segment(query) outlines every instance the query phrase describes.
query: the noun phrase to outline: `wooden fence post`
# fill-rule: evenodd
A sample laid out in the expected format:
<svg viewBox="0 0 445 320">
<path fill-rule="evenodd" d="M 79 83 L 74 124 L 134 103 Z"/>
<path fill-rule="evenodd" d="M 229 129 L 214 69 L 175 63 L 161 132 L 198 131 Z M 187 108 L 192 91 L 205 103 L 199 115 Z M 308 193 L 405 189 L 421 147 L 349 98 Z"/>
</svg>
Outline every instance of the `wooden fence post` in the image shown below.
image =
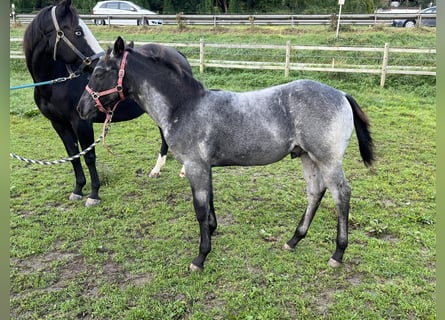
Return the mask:
<svg viewBox="0 0 445 320">
<path fill-rule="evenodd" d="M 389 49 L 389 44 L 385 42 L 384 51 L 382 64 L 382 68 L 380 85 L 383 89 L 385 82 L 386 78 L 388 61 Z"/>
<path fill-rule="evenodd" d="M 291 47 L 291 42 L 288 40 L 286 43 L 286 49 L 285 66 L 285 77 L 286 79 L 289 75 L 290 65 Z"/>
<path fill-rule="evenodd" d="M 204 40 L 202 37 L 200 40 L 200 48 L 199 59 L 200 73 L 204 73 Z"/>
</svg>

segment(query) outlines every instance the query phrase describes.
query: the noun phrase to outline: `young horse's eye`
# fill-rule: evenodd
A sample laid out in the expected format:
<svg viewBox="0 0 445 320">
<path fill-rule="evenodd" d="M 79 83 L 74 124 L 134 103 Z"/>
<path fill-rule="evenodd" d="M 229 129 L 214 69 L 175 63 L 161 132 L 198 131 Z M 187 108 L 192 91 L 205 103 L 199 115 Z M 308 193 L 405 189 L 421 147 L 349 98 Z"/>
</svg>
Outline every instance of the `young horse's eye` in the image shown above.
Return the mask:
<svg viewBox="0 0 445 320">
<path fill-rule="evenodd" d="M 103 78 L 104 73 L 103 70 L 98 70 L 93 74 L 96 79 L 100 79 Z"/>
</svg>

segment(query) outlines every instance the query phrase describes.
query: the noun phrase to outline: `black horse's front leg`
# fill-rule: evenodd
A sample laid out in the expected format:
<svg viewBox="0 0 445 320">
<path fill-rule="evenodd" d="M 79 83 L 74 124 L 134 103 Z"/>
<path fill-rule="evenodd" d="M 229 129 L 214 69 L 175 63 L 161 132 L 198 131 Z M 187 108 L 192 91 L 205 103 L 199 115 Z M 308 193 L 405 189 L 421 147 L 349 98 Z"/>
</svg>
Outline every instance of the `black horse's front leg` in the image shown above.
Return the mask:
<svg viewBox="0 0 445 320">
<path fill-rule="evenodd" d="M 193 261 L 189 267 L 191 271 L 202 271 L 204 267 L 204 263 L 207 256 L 211 250 L 211 234 L 216 230 L 217 224 L 213 204 L 213 196 L 211 170 L 210 168 L 206 168 L 201 166 L 191 165 L 192 166 L 186 166 L 187 179 L 188 178 L 191 186 L 193 198 L 193 203 L 200 230 L 200 237 L 199 254 Z"/>
<path fill-rule="evenodd" d="M 162 168 L 163 168 L 166 162 L 167 156 L 168 151 L 169 147 L 166 141 L 161 128 L 159 128 L 161 139 L 161 145 L 159 154 L 155 165 L 151 171 L 149 175 L 149 177 L 153 178 L 157 178 L 160 177 Z M 183 165 L 179 174 L 180 178 L 185 176 L 185 170 Z"/>
<path fill-rule="evenodd" d="M 155 165 L 151 171 L 149 175 L 149 177 L 156 178 L 160 177 L 161 173 L 161 169 L 162 169 L 166 162 L 167 155 L 168 149 L 169 148 L 167 143 L 166 142 L 161 128 L 159 128 L 161 140 L 161 145 L 159 153 L 158 158 Z"/>
<path fill-rule="evenodd" d="M 64 123 L 60 123 L 56 121 L 51 120 L 51 124 L 59 136 L 63 143 L 69 157 L 76 155 L 79 151 L 77 144 L 77 138 L 76 134 L 73 129 L 69 127 Z M 68 198 L 71 200 L 78 200 L 82 199 L 83 195 L 82 190 L 86 183 L 86 179 L 81 163 L 80 159 L 75 159 L 71 161 L 73 168 L 75 176 L 75 186 L 73 191 Z"/>
<path fill-rule="evenodd" d="M 87 166 L 90 174 L 91 184 L 91 191 L 86 201 L 85 205 L 88 207 L 93 206 L 99 204 L 101 200 L 99 196 L 100 181 L 96 166 L 96 157 L 95 150 L 94 148 L 88 152 L 84 155 L 84 159 Z M 73 126 L 76 132 L 77 137 L 80 143 L 82 150 L 88 148 L 94 141 L 94 133 L 92 123 L 87 121 L 81 120 L 79 119 L 78 121 L 74 121 Z"/>
</svg>

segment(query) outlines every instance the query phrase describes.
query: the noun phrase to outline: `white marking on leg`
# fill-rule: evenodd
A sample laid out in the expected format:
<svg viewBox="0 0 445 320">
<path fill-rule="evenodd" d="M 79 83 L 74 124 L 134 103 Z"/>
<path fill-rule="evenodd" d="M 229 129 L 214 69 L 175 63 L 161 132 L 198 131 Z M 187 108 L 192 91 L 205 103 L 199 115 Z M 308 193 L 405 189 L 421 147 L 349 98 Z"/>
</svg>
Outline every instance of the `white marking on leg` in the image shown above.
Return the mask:
<svg viewBox="0 0 445 320">
<path fill-rule="evenodd" d="M 204 190 L 200 190 L 195 192 L 195 198 L 197 202 L 203 204 L 207 205 L 208 201 L 208 192 Z"/>
<path fill-rule="evenodd" d="M 184 178 L 185 176 L 185 169 L 184 165 L 183 165 L 179 174 L 179 177 Z"/>
<path fill-rule="evenodd" d="M 155 167 L 152 169 L 149 175 L 149 177 L 155 178 L 159 177 L 161 173 L 160 172 L 164 165 L 165 165 L 167 156 L 166 155 L 162 156 L 159 154 Z"/>
</svg>

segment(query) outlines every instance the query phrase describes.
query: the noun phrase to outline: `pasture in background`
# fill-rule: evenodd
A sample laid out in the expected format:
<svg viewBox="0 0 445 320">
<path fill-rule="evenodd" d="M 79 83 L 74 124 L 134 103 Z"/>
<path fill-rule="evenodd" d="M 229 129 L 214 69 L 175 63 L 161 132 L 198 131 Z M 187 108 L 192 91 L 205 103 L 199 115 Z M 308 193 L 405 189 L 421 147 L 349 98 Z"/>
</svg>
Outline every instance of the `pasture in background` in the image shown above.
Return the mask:
<svg viewBox="0 0 445 320">
<path fill-rule="evenodd" d="M 334 244 L 336 218 L 329 194 L 325 196 L 306 239 L 291 253 L 282 250 L 282 245 L 291 236 L 305 205 L 305 187 L 299 161 L 288 159 L 266 167 L 243 168 L 238 167 L 214 168 L 215 208 L 219 224 L 208 266 L 202 274 L 189 274 L 186 267 L 196 250 L 198 231 L 187 181 L 177 177 L 181 165 L 170 158 L 160 179 L 148 179 L 149 170 L 156 159 L 159 143 L 158 129 L 147 115 L 126 123 L 113 124 L 107 138 L 115 155 L 109 154 L 102 146 L 97 147 L 99 173 L 103 180 L 103 204 L 99 207 L 86 209 L 81 202 L 68 202 L 64 197 L 71 189 L 72 180 L 70 164 L 47 167 L 27 165 L 12 158 L 10 163 L 11 269 L 10 275 L 11 318 L 41 318 L 152 319 L 156 318 L 221 319 L 308 319 L 328 317 L 333 319 L 410 318 L 434 319 L 435 315 L 435 80 L 429 76 L 389 76 L 383 90 L 379 86 L 379 76 L 290 72 L 290 78 L 309 78 L 327 83 L 354 96 L 369 116 L 376 147 L 377 161 L 372 171 L 361 164 L 354 136 L 345 156 L 345 171 L 351 185 L 350 243 L 345 256 L 345 267 L 333 271 L 326 264 Z M 12 93 L 10 110 L 11 151 L 34 158 L 51 159 L 66 154 L 50 125 L 34 107 L 31 89 Z M 92 29 L 97 38 L 114 39 L 117 34 L 125 34 L 127 40 L 152 41 L 168 42 L 199 38 L 204 33 L 225 42 L 237 42 L 250 37 L 259 43 L 279 38 L 326 44 L 321 32 L 311 33 L 312 28 L 300 29 L 293 35 L 278 29 L 265 29 L 264 35 L 221 31 L 175 32 L 110 28 L 104 35 Z M 251 90 L 289 81 L 280 71 L 256 71 L 211 69 L 202 74 L 193 72 L 207 87 L 239 91 Z M 343 43 L 377 44 L 391 36 L 398 45 L 431 47 L 436 41 L 429 31 L 386 30 L 386 36 L 379 31 L 360 29 L 342 36 Z M 30 82 L 23 60 L 11 60 L 11 86 Z M 21 30 L 11 29 L 12 36 Z M 98 124 L 95 128 L 98 135 L 101 129 Z"/>
</svg>

